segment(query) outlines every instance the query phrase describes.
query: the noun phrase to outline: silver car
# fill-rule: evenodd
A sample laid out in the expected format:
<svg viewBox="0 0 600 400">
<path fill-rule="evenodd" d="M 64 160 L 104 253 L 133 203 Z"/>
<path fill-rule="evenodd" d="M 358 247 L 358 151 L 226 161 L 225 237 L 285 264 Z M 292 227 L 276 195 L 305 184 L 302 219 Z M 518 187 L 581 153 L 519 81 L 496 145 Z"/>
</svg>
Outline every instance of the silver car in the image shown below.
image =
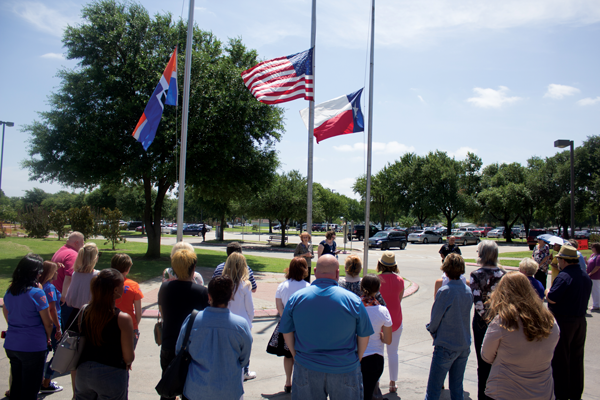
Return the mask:
<svg viewBox="0 0 600 400">
<path fill-rule="evenodd" d="M 421 231 L 417 231 L 412 233 L 408 235 L 408 241 L 412 243 L 421 243 L 425 244 L 430 243 L 442 243 L 443 240 L 441 235 L 431 230 L 423 230 Z"/>
<path fill-rule="evenodd" d="M 479 244 L 481 238 L 474 236 L 474 234 L 470 232 L 466 232 L 462 231 L 454 235 L 455 237 L 455 241 L 456 245 L 461 245 L 465 246 L 468 244 Z"/>
</svg>

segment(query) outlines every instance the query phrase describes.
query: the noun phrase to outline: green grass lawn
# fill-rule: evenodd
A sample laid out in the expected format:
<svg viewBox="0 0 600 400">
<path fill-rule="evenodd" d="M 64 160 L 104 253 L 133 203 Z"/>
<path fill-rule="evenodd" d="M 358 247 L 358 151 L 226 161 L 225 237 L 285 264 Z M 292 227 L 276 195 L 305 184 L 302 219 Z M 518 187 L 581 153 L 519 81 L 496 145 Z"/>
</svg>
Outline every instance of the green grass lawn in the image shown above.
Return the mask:
<svg viewBox="0 0 600 400">
<path fill-rule="evenodd" d="M 500 258 L 504 257 L 517 258 L 526 258 L 524 257 L 530 258 L 532 255 L 532 251 L 521 251 L 519 252 L 503 252 L 499 254 Z M 591 255 L 591 250 L 581 250 L 581 254 L 582 253 L 584 257 L 589 258 Z"/>
<path fill-rule="evenodd" d="M 97 244 L 102 253 L 96 269 L 108 268 L 113 254 L 118 253 L 125 253 L 131 256 L 134 265 L 128 277 L 138 282 L 144 281 L 161 275 L 164 269 L 170 265 L 170 254 L 172 246 L 161 246 L 161 257 L 157 259 L 148 259 L 144 258 L 147 248 L 147 243 L 129 242 L 117 245 L 116 251 L 111 250 L 110 244 L 104 245 L 104 240 L 97 239 L 92 241 Z M 67 240 L 22 238 L 9 237 L 0 241 L 0 293 L 4 294 L 12 278 L 13 272 L 20 259 L 30 252 L 38 254 L 48 261 L 54 254 Z M 294 254 L 290 253 L 288 259 L 275 258 L 246 255 L 247 261 L 254 271 L 263 272 L 284 272 Z M 221 251 L 194 249 L 198 256 L 198 267 L 214 268 L 226 260 L 226 253 Z M 343 267 L 339 272 L 344 275 Z"/>
</svg>

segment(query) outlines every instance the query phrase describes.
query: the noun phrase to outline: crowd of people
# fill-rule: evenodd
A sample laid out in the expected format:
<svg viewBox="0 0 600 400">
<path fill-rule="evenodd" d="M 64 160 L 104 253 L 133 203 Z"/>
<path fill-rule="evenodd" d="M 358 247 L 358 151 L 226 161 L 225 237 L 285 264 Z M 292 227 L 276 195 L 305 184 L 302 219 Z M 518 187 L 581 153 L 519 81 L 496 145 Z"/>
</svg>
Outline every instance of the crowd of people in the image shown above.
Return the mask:
<svg viewBox="0 0 600 400">
<path fill-rule="evenodd" d="M 551 252 L 546 243 L 538 243 L 531 257 L 521 260 L 518 271 L 507 272 L 498 262 L 498 247 L 495 241 L 482 241 L 477 248 L 477 267 L 467 279 L 464 259 L 452 238 L 440 249 L 442 277 L 436 281 L 430 321 L 424 329 L 432 336 L 434 349 L 424 399 L 439 400 L 447 376 L 452 400 L 464 399 L 463 380 L 472 344 L 477 358 L 478 399 L 504 400 L 525 399 L 581 399 L 584 378 L 583 358 L 587 327 L 585 316 L 591 294 L 594 310 L 600 310 L 600 243 L 591 244 L 592 254 L 587 261 L 570 242 Z M 281 283 L 276 290 L 275 302 L 280 319 L 270 338 L 266 351 L 283 359 L 284 393 L 291 393 L 293 399 L 371 399 L 382 394 L 379 384 L 385 367 L 384 348 L 387 355 L 390 394 L 398 391 L 399 370 L 398 350 L 403 328 L 402 303 L 405 287 L 394 252 L 384 251 L 377 263 L 377 274 L 360 275 L 363 267 L 360 257 L 347 255 L 342 278 L 333 232 L 318 247 L 314 279 L 310 279 L 314 254 L 309 234 L 304 233 Z M 114 254 L 108 269 L 95 270 L 100 254 L 96 245 L 75 231 L 49 261 L 30 253 L 19 261 L 4 299 L 3 312 L 8 324 L 4 345 L 11 367 L 9 398 L 37 400 L 38 393 L 53 393 L 64 389 L 53 381 L 52 357 L 65 330 L 78 333 L 87 339 L 77 366 L 70 374 L 75 399 L 127 399 L 130 371 L 139 337 L 143 295 L 138 284 L 127 277 L 134 264 L 127 254 Z M 243 398 L 243 382 L 258 376 L 249 370 L 254 312 L 253 294 L 258 287 L 238 242 L 228 244 L 226 261 L 216 267 L 208 286 L 196 269 L 199 260 L 192 246 L 185 241 L 173 246 L 170 265 L 163 273 L 163 282 L 158 293 L 160 324 L 160 365 L 164 373 L 183 346 L 188 349 L 191 360 L 181 399 L 219 398 L 236 400 Z M 193 324 L 188 343 L 183 343 L 188 324 Z M 549 270 L 554 278 L 547 286 Z"/>
</svg>

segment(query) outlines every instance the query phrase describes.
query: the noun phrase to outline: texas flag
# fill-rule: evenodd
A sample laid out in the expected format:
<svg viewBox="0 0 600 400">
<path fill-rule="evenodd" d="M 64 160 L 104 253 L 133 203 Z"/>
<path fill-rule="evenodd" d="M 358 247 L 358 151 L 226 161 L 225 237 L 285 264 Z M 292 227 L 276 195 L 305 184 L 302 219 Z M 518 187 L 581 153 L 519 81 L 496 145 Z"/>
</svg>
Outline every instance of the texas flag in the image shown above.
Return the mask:
<svg viewBox="0 0 600 400">
<path fill-rule="evenodd" d="M 315 105 L 314 126 L 314 135 L 318 143 L 323 140 L 332 137 L 345 134 L 360 132 L 364 131 L 364 121 L 360 106 L 360 99 L 363 89 L 356 91 L 356 92 L 333 99 L 317 105 Z M 309 107 L 300 111 L 301 116 L 308 129 Z"/>
<path fill-rule="evenodd" d="M 137 141 L 141 142 L 145 150 L 147 150 L 154 138 L 164 110 L 163 97 L 167 91 L 164 104 L 171 105 L 177 105 L 178 96 L 177 85 L 177 48 L 175 48 L 169 62 L 140 119 L 132 135 Z"/>
</svg>

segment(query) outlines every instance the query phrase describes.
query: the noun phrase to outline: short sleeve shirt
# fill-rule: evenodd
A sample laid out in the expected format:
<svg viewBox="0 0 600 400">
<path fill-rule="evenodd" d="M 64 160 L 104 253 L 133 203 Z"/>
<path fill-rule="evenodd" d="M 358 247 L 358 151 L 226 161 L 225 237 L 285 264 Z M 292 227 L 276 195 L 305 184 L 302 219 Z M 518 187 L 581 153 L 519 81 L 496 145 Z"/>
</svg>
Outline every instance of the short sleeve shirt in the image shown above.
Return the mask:
<svg viewBox="0 0 600 400">
<path fill-rule="evenodd" d="M 581 317 L 585 316 L 592 287 L 592 282 L 588 275 L 581 270 L 578 264 L 570 264 L 562 270 L 554 281 L 551 288 L 548 293 L 548 299 L 556 303 L 555 304 L 549 303 L 548 308 L 555 316 L 570 317 Z"/>
<path fill-rule="evenodd" d="M 460 255 L 462 254 L 460 249 L 458 245 L 455 244 L 451 246 L 449 244 L 445 244 L 440 248 L 439 253 L 442 254 L 445 258 L 448 254 L 455 253 Z"/>
<path fill-rule="evenodd" d="M 62 263 L 65 267 L 57 269 L 57 277 L 52 283 L 63 295 L 63 287 L 64 281 L 66 276 L 72 276 L 74 272 L 74 264 L 76 260 L 78 253 L 76 250 L 67 245 L 63 245 L 53 256 L 51 261 L 57 263 Z"/>
<path fill-rule="evenodd" d="M 375 354 L 384 355 L 384 344 L 381 340 L 380 333 L 383 327 L 391 327 L 393 323 L 389 312 L 386 307 L 379 305 L 373 306 L 366 307 L 374 332 L 375 332 L 369 339 L 368 345 L 363 356 L 364 357 Z"/>
<path fill-rule="evenodd" d="M 504 276 L 505 271 L 497 267 L 483 267 L 471 272 L 470 286 L 472 291 L 475 310 L 482 318 L 485 314 L 486 310 L 487 310 L 485 304 L 495 289 L 500 280 Z"/>
<path fill-rule="evenodd" d="M 279 332 L 284 333 L 295 332 L 296 362 L 308 369 L 315 371 L 329 373 L 347 373 L 355 370 L 359 364 L 357 349 L 357 336 L 368 337 L 374 333 L 367 311 L 361 300 L 354 294 L 342 288 L 338 287 L 337 282 L 331 279 L 320 278 L 315 280 L 310 287 L 297 291 L 289 300 L 280 321 Z"/>
<path fill-rule="evenodd" d="M 48 282 L 43 285 L 43 290 L 47 298 L 48 304 L 55 302 L 55 307 L 58 316 L 58 320 L 61 321 L 61 308 L 60 306 L 61 294 L 55 287 L 52 283 Z"/>
<path fill-rule="evenodd" d="M 134 301 L 140 300 L 144 297 L 142 293 L 138 284 L 134 281 L 130 279 L 125 279 L 124 284 L 124 291 L 122 297 L 115 301 L 115 307 L 131 316 L 133 323 L 134 329 L 138 329 L 138 325 L 135 314 L 134 307 Z"/>
<path fill-rule="evenodd" d="M 48 302 L 43 290 L 38 288 L 29 288 L 24 293 L 14 296 L 7 290 L 4 299 L 4 303 L 8 311 L 8 327 L 4 344 L 5 349 L 23 352 L 35 352 L 47 350 L 47 338 L 44 326 L 39 312 L 48 308 Z"/>
<path fill-rule="evenodd" d="M 276 291 L 275 298 L 281 298 L 284 308 L 289 299 L 293 294 L 299 290 L 310 286 L 310 284 L 304 280 L 298 281 L 293 280 L 289 279 L 279 285 Z"/>
</svg>

